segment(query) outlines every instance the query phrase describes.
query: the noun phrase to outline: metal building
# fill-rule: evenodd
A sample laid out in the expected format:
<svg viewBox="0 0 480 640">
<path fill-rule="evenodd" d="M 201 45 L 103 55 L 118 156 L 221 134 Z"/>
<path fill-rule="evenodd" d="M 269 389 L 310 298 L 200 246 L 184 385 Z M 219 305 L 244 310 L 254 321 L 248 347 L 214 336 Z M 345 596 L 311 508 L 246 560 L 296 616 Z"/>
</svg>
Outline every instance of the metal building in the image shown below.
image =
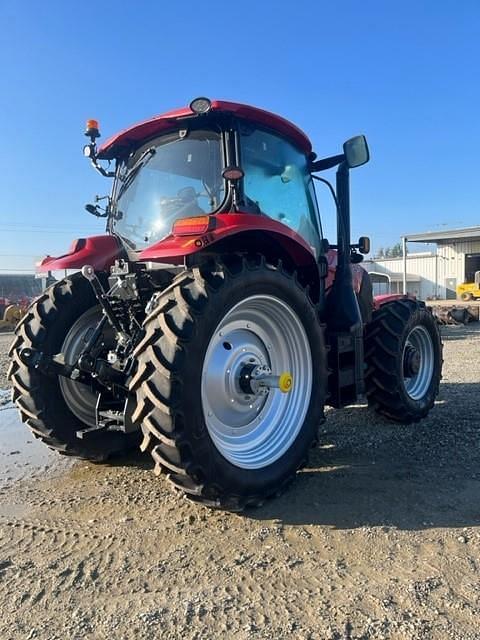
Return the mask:
<svg viewBox="0 0 480 640">
<path fill-rule="evenodd" d="M 365 268 L 371 273 L 375 293 L 408 291 L 421 299 L 456 299 L 456 286 L 464 282 L 473 282 L 475 272 L 480 270 L 480 226 L 467 228 L 407 235 L 402 237 L 404 257 L 396 258 L 388 258 L 365 262 Z M 436 244 L 435 250 L 430 252 L 410 253 L 411 243 Z"/>
<path fill-rule="evenodd" d="M 40 294 L 45 287 L 46 281 L 45 277 L 37 278 L 34 272 L 29 273 L 24 271 L 12 271 L 6 272 L 0 271 L 0 298 L 8 300 L 11 303 L 16 303 L 24 299 L 32 299 Z"/>
</svg>

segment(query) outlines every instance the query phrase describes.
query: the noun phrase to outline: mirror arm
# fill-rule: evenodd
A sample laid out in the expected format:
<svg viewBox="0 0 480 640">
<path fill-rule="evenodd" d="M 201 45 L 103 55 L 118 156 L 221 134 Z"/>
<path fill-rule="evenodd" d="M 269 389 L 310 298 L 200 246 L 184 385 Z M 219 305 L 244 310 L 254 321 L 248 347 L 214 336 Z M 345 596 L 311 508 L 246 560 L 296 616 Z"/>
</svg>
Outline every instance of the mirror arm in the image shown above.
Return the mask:
<svg viewBox="0 0 480 640">
<path fill-rule="evenodd" d="M 100 165 L 99 165 L 96 157 L 92 157 L 91 159 L 91 163 L 92 165 L 102 176 L 107 177 L 113 177 L 115 176 L 115 172 L 108 171 L 105 169 Z"/>
<path fill-rule="evenodd" d="M 334 167 L 338 165 L 345 160 L 344 154 L 337 155 L 325 158 L 311 162 L 309 168 L 310 172 L 314 172 L 323 171 Z"/>
<path fill-rule="evenodd" d="M 333 187 L 331 183 L 327 180 L 319 176 L 313 175 L 312 173 L 312 178 L 325 184 L 326 184 L 331 194 L 336 206 L 337 212 L 339 206 L 337 196 Z"/>
</svg>

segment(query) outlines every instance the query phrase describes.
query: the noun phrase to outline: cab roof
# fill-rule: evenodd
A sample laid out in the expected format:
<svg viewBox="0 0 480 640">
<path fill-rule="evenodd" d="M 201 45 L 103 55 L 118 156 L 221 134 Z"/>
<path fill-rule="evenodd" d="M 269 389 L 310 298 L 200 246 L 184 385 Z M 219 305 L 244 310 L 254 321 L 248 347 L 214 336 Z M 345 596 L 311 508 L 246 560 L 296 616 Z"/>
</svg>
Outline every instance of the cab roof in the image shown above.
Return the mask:
<svg viewBox="0 0 480 640">
<path fill-rule="evenodd" d="M 138 147 L 143 142 L 162 133 L 172 129 L 179 125 L 187 118 L 201 118 L 205 116 L 195 114 L 190 107 L 183 107 L 148 119 L 121 131 L 104 142 L 100 147 L 96 156 L 100 159 L 112 159 L 122 156 L 127 152 Z M 283 117 L 255 107 L 243 104 L 217 100 L 212 100 L 210 113 L 229 113 L 238 117 L 268 128 L 287 138 L 292 142 L 303 152 L 308 155 L 312 150 L 311 142 L 303 131 Z"/>
</svg>

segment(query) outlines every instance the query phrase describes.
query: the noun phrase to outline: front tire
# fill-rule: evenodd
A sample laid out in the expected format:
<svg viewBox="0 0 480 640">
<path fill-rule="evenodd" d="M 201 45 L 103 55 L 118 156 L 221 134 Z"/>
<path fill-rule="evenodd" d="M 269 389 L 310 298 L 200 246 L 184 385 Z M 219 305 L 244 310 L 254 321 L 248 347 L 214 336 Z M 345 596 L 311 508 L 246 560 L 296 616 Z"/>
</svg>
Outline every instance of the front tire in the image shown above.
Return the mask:
<svg viewBox="0 0 480 640">
<path fill-rule="evenodd" d="M 130 387 L 137 397 L 137 407 L 133 420 L 141 422 L 144 435 L 143 449 L 150 451 L 156 463 L 156 472 L 165 471 L 174 485 L 192 499 L 217 507 L 234 510 L 262 503 L 264 499 L 281 492 L 300 467 L 304 465 L 322 419 L 327 377 L 326 356 L 323 333 L 315 308 L 294 276 L 259 259 L 249 261 L 235 257 L 229 261 L 187 271 L 178 276 L 169 290 L 160 296 L 156 309 L 144 320 L 145 337 L 136 349 L 137 370 Z M 271 387 L 265 395 L 245 391 L 245 374 L 258 365 L 270 366 L 272 373 L 281 373 L 279 368 L 291 370 L 294 380 L 292 390 L 287 394 Z"/>
<path fill-rule="evenodd" d="M 366 327 L 365 356 L 367 367 L 366 381 L 368 404 L 378 412 L 395 421 L 407 424 L 417 422 L 426 416 L 433 406 L 438 393 L 442 367 L 442 347 L 440 335 L 435 318 L 423 302 L 405 298 L 384 305 L 373 314 L 372 320 Z"/>
<path fill-rule="evenodd" d="M 58 376 L 49 376 L 36 369 L 27 367 L 22 361 L 19 354 L 23 348 L 31 348 L 49 355 L 64 353 L 66 362 L 70 362 L 78 354 L 89 330 L 95 326 L 101 316 L 96 299 L 89 283 L 78 273 L 46 289 L 30 306 L 25 316 L 16 327 L 14 340 L 9 352 L 11 360 L 8 376 L 13 388 L 13 399 L 20 412 L 21 418 L 30 428 L 34 436 L 42 440 L 46 445 L 62 454 L 100 462 L 115 454 L 120 454 L 138 446 L 139 433 L 126 434 L 119 432 L 108 431 L 85 440 L 77 437 L 76 432 L 95 425 L 95 407 L 97 394 L 86 385 Z"/>
</svg>

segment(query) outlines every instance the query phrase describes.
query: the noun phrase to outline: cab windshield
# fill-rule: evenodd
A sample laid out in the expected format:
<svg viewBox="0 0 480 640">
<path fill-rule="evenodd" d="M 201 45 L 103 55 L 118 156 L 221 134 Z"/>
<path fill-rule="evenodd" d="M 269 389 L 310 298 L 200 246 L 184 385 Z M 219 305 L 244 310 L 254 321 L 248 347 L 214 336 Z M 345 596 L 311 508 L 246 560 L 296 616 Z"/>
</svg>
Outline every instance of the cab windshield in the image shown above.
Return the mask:
<svg viewBox="0 0 480 640">
<path fill-rule="evenodd" d="M 118 168 L 114 189 L 113 231 L 125 239 L 133 249 L 141 249 L 168 235 L 175 219 L 211 213 L 219 208 L 225 198 L 225 187 L 221 172 L 224 168 L 221 135 L 214 131 L 194 130 L 182 138 L 178 132 L 164 136 L 143 146 Z"/>
</svg>

